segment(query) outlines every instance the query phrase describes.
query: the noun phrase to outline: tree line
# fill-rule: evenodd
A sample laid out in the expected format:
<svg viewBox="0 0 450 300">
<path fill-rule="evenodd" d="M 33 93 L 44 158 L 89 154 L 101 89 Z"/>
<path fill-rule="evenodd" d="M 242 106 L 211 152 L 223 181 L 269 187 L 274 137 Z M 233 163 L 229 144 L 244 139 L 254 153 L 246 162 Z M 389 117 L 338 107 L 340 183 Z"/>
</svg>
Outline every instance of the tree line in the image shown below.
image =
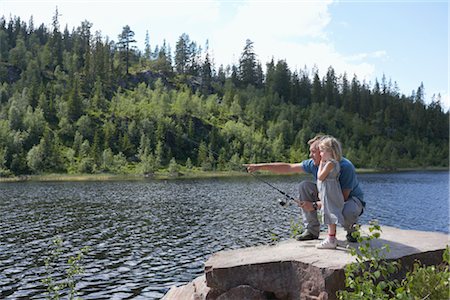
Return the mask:
<svg viewBox="0 0 450 300">
<path fill-rule="evenodd" d="M 44 25 L 35 26 L 32 18 L 26 23 L 18 17 L 0 18 L 0 176 L 54 172 L 65 173 L 96 173 L 100 172 L 150 174 L 163 169 L 177 169 L 229 170 L 238 168 L 241 163 L 268 161 L 299 161 L 308 157 L 307 141 L 318 132 L 332 134 L 342 141 L 345 155 L 359 167 L 394 169 L 401 167 L 448 166 L 449 112 L 442 109 L 440 95 L 433 95 L 430 104 L 425 104 L 425 93 L 423 83 L 408 96 L 401 94 L 396 83 L 384 77 L 371 84 L 345 74 L 336 74 L 331 65 L 321 79 L 317 68 L 292 70 L 284 60 L 271 60 L 265 64 L 265 71 L 254 50 L 252 40 L 246 40 L 238 64 L 216 67 L 207 44 L 203 48 L 186 34 L 180 36 L 173 52 L 169 44 L 151 46 L 148 31 L 143 52 L 136 48 L 134 33 L 129 26 L 124 26 L 116 41 L 105 38 L 99 32 L 91 33 L 92 23 L 84 21 L 77 28 L 61 30 L 56 10 L 50 29 Z"/>
</svg>

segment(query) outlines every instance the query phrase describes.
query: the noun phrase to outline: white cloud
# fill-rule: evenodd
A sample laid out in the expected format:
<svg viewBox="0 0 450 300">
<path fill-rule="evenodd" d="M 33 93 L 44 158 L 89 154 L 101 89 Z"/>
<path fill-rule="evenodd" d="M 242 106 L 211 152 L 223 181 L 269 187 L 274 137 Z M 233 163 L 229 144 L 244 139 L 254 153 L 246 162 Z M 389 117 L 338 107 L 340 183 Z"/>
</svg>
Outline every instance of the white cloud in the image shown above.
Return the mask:
<svg viewBox="0 0 450 300">
<path fill-rule="evenodd" d="M 217 31 L 216 38 L 211 39 L 211 46 L 214 50 L 216 62 L 226 64 L 238 62 L 247 38 L 254 42 L 254 50 L 263 65 L 273 58 L 276 60 L 285 59 L 292 70 L 302 69 L 305 65 L 310 69 L 314 66 L 318 67 L 321 77 L 325 74 L 329 66 L 333 67 L 337 74 L 347 73 L 350 79 L 355 73 L 360 80 L 370 80 L 374 73 L 375 66 L 364 61 L 368 58 L 381 58 L 387 56 L 386 52 L 382 50 L 369 53 L 363 53 L 350 56 L 343 55 L 336 50 L 327 35 L 327 27 L 331 19 L 327 9 L 332 1 L 281 1 L 277 2 L 271 1 L 248 1 L 241 4 L 238 8 L 234 18 L 227 23 L 225 27 Z"/>
<path fill-rule="evenodd" d="M 248 1 L 243 2 L 239 5 L 233 18 L 227 22 L 223 28 L 219 28 L 211 39 L 211 46 L 214 50 L 218 61 L 225 64 L 230 63 L 236 63 L 240 55 L 245 44 L 246 39 L 251 39 L 254 43 L 255 51 L 259 56 L 263 64 L 269 60 L 273 56 L 281 58 L 285 58 L 284 53 L 291 51 L 285 48 L 287 43 L 289 45 L 296 45 L 295 41 L 312 38 L 321 40 L 325 39 L 324 29 L 331 19 L 326 9 L 330 1 L 307 2 L 303 1 Z"/>
<path fill-rule="evenodd" d="M 363 61 L 357 63 L 353 62 L 343 55 L 337 52 L 331 44 L 323 42 L 323 43 L 312 42 L 307 44 L 287 44 L 283 47 L 290 50 L 285 52 L 285 58 L 289 65 L 296 69 L 302 68 L 306 65 L 310 69 L 314 64 L 318 67 L 320 76 L 323 76 L 327 71 L 328 67 L 332 66 L 337 74 L 342 74 L 347 73 L 348 78 L 352 78 L 355 73 L 360 80 L 367 80 L 371 78 L 375 70 L 374 66 Z"/>
<path fill-rule="evenodd" d="M 229 25 L 229 29 L 245 29 L 245 33 L 257 37 L 273 37 L 278 39 L 287 38 L 293 38 L 306 36 L 309 37 L 324 37 L 323 30 L 330 20 L 327 7 L 331 1 L 306 2 L 298 1 L 272 1 L 268 2 L 260 1 L 247 1 L 244 5 L 240 6 L 234 20 Z"/>
<path fill-rule="evenodd" d="M 379 59 L 380 58 L 384 59 L 388 58 L 387 53 L 385 50 L 378 50 L 380 51 L 376 51 L 368 53 L 359 53 L 355 55 L 351 55 L 347 57 L 347 60 L 350 61 L 360 61 L 371 58 L 375 58 Z"/>
</svg>

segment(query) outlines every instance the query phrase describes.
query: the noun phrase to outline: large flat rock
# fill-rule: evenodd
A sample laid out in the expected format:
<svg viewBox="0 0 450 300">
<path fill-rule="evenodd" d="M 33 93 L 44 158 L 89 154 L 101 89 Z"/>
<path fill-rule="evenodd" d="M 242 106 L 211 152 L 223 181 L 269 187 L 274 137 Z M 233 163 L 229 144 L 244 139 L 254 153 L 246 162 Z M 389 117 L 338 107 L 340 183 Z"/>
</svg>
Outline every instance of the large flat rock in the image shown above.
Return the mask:
<svg viewBox="0 0 450 300">
<path fill-rule="evenodd" d="M 211 256 L 205 264 L 205 276 L 185 286 L 176 288 L 178 292 L 184 291 L 193 297 L 184 297 L 184 299 L 334 299 L 337 290 L 345 288 L 345 280 L 344 269 L 347 264 L 355 262 L 355 258 L 351 256 L 349 247 L 357 247 L 358 243 L 347 243 L 345 237 L 345 231 L 339 229 L 337 236 L 339 243 L 337 250 L 330 250 L 316 249 L 315 245 L 321 241 L 303 241 L 287 240 L 271 246 L 262 246 L 219 252 Z M 384 245 L 389 245 L 391 251 L 385 255 L 387 259 L 400 259 L 404 268 L 412 265 L 416 259 L 425 264 L 439 264 L 442 260 L 442 255 L 446 245 L 450 244 L 449 236 L 444 233 L 403 230 L 386 226 L 382 226 L 381 238 L 372 241 L 371 247 L 380 248 Z M 182 299 L 177 297 L 170 297 L 172 290 L 163 299 Z M 362 230 L 363 235 L 368 232 L 368 227 L 363 225 Z M 325 237 L 326 233 L 322 233 L 321 239 Z"/>
</svg>

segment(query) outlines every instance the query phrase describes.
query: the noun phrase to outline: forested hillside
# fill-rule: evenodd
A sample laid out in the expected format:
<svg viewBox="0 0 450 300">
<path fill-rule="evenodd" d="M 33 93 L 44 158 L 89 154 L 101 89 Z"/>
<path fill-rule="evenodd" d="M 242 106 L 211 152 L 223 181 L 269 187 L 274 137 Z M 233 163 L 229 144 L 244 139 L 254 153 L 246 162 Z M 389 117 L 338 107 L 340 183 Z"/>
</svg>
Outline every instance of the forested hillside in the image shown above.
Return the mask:
<svg viewBox="0 0 450 300">
<path fill-rule="evenodd" d="M 216 66 L 207 45 L 203 49 L 186 34 L 181 35 L 173 52 L 168 44 L 151 46 L 148 33 L 144 50 L 137 49 L 133 31 L 127 25 L 114 41 L 91 31 L 92 24 L 86 21 L 72 30 L 60 28 L 56 11 L 51 28 L 23 21 L 18 17 L 0 19 L 0 176 L 47 173 L 124 173 L 147 174 L 168 167 L 200 168 L 204 170 L 230 170 L 245 162 L 278 161 L 300 161 L 308 156 L 307 140 L 319 132 L 334 135 L 342 141 L 345 155 L 359 167 L 394 169 L 400 167 L 448 166 L 449 114 L 441 108 L 439 95 L 433 95 L 431 104 L 425 105 L 423 84 L 419 83 L 417 90 L 408 96 L 400 94 L 396 83 L 384 77 L 374 83 L 360 82 L 357 77 L 337 74 L 331 65 L 322 79 L 316 68 L 292 70 L 284 60 L 260 62 L 250 40 L 245 41 L 238 64 L 228 66 Z"/>
</svg>

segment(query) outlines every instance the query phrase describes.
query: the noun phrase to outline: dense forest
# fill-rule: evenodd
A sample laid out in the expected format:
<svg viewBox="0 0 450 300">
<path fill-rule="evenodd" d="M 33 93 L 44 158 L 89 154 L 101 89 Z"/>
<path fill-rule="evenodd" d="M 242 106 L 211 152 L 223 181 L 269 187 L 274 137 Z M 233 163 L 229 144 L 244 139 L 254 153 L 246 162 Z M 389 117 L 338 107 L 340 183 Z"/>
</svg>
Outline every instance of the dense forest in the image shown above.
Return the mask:
<svg viewBox="0 0 450 300">
<path fill-rule="evenodd" d="M 237 65 L 216 66 L 207 44 L 203 48 L 186 34 L 180 35 L 173 52 L 169 44 L 151 46 L 148 31 L 143 51 L 136 48 L 135 34 L 129 26 L 125 26 L 115 41 L 91 31 L 92 23 L 85 21 L 77 28 L 61 30 L 56 10 L 50 29 L 43 24 L 36 26 L 31 18 L 27 23 L 18 17 L 0 18 L 0 176 L 51 173 L 88 173 L 149 174 L 165 169 L 229 170 L 238 168 L 241 163 L 269 161 L 299 161 L 308 157 L 307 141 L 318 132 L 334 135 L 342 141 L 345 155 L 358 167 L 393 169 L 401 167 L 449 166 L 449 113 L 442 110 L 439 95 L 433 95 L 429 104 L 425 104 L 423 83 L 408 96 L 400 94 L 397 84 L 384 77 L 372 83 L 362 82 L 355 76 L 348 78 L 347 74 L 336 74 L 331 65 L 322 79 L 316 67 L 291 70 L 284 60 L 266 62 L 264 67 L 258 59 L 251 40 L 246 40 Z"/>
</svg>

